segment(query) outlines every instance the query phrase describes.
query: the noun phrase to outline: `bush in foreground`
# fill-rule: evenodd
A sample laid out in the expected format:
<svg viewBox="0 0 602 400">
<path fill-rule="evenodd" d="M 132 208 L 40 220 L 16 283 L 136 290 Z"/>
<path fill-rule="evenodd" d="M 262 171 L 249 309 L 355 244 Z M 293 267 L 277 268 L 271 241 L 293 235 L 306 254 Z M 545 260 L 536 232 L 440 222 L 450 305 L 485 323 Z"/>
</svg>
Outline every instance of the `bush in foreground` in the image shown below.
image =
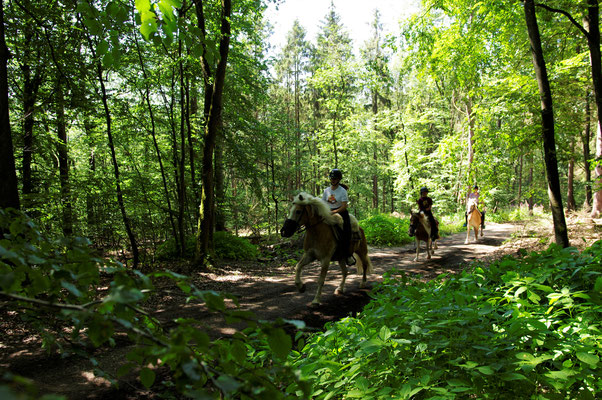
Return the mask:
<svg viewBox="0 0 602 400">
<path fill-rule="evenodd" d="M 409 279 L 404 275 L 388 275 L 371 302 L 359 318 L 350 318 L 328 325 L 326 332 L 314 335 L 297 355 L 294 363 L 313 388 L 312 398 L 413 399 L 452 399 L 461 398 L 506 399 L 528 398 L 535 399 L 593 399 L 602 397 L 602 365 L 600 361 L 602 344 L 602 240 L 581 254 L 574 249 L 562 249 L 554 245 L 549 250 L 517 259 L 505 258 L 486 267 L 477 266 L 473 272 L 439 279 L 427 283 Z"/>
</svg>

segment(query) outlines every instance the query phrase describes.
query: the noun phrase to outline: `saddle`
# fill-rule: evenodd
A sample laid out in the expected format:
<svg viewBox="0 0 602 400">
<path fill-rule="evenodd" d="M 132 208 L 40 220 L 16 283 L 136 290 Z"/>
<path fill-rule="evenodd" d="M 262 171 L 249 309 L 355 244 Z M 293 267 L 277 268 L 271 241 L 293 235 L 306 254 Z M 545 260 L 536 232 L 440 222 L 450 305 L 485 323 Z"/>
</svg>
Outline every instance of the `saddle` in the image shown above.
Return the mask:
<svg viewBox="0 0 602 400">
<path fill-rule="evenodd" d="M 335 238 L 337 242 L 337 247 L 333 256 L 331 259 L 333 261 L 338 261 L 342 259 L 347 253 L 347 249 L 345 249 L 341 241 L 343 234 L 343 218 L 338 214 L 334 214 L 338 221 L 335 225 L 332 225 L 332 230 Z M 361 236 L 359 228 L 359 224 L 356 218 L 351 214 L 349 214 L 350 219 L 351 231 L 350 243 L 358 242 L 361 240 Z"/>
</svg>

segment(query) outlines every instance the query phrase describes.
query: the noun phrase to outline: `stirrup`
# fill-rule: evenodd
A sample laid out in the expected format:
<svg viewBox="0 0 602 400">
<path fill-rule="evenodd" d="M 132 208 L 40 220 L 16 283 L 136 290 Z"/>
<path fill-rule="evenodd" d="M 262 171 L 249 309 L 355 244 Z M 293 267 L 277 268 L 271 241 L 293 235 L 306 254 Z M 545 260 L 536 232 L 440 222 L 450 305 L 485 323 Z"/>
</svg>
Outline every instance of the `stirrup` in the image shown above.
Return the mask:
<svg viewBox="0 0 602 400">
<path fill-rule="evenodd" d="M 350 256 L 346 258 L 346 263 L 348 266 L 352 266 L 356 264 L 356 260 L 355 257 L 351 256 Z"/>
</svg>

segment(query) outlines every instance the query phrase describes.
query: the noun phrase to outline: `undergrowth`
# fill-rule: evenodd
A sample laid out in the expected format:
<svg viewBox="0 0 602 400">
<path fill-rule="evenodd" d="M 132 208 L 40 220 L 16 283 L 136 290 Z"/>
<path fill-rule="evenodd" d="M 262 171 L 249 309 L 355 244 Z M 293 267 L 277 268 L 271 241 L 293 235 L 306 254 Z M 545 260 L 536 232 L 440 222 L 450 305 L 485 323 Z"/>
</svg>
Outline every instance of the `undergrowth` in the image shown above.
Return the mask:
<svg viewBox="0 0 602 400">
<path fill-rule="evenodd" d="M 602 397 L 601 364 L 602 340 L 602 241 L 598 241 L 589 249 L 581 253 L 572 248 L 562 249 L 554 245 L 544 252 L 530 254 L 518 259 L 506 257 L 488 266 L 476 265 L 473 271 L 425 282 L 412 279 L 401 273 L 388 274 L 359 318 L 349 318 L 328 325 L 326 331 L 312 336 L 294 357 L 294 364 L 311 383 L 313 399 L 361 398 L 366 399 L 451 399 L 478 397 L 484 399 L 593 399 Z"/>
</svg>

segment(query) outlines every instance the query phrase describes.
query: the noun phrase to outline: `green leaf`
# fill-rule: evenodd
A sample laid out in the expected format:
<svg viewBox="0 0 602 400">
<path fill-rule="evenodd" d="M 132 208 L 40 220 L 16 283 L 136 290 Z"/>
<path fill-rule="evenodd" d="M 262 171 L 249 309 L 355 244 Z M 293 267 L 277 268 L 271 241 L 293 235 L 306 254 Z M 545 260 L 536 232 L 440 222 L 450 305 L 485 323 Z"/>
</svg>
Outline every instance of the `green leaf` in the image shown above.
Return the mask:
<svg viewBox="0 0 602 400">
<path fill-rule="evenodd" d="M 140 380 L 144 386 L 148 389 L 149 388 L 153 385 L 155 378 L 155 374 L 151 369 L 147 368 L 142 368 L 140 372 Z"/>
<path fill-rule="evenodd" d="M 73 284 L 65 281 L 61 281 L 61 286 L 66 289 L 70 292 L 77 297 L 81 297 L 82 295 L 81 291 Z"/>
<path fill-rule="evenodd" d="M 391 336 L 391 332 L 387 326 L 382 326 L 381 330 L 380 328 L 379 336 L 383 341 L 387 341 Z"/>
<path fill-rule="evenodd" d="M 103 40 L 98 44 L 97 49 L 97 55 L 100 56 L 106 54 L 109 48 L 109 43 L 105 40 Z"/>
<path fill-rule="evenodd" d="M 227 375 L 221 375 L 217 378 L 216 383 L 216 385 L 223 391 L 227 393 L 230 393 L 238 389 L 242 384 L 232 377 L 231 377 Z"/>
<path fill-rule="evenodd" d="M 292 348 L 292 340 L 289 335 L 286 334 L 282 328 L 278 328 L 268 330 L 268 343 L 270 348 L 279 359 L 285 359 L 290 352 Z"/>
<path fill-rule="evenodd" d="M 576 355 L 579 360 L 583 362 L 592 366 L 596 366 L 597 365 L 599 361 L 599 357 L 597 355 L 586 352 L 577 352 Z"/>
<path fill-rule="evenodd" d="M 476 368 L 478 371 L 485 375 L 493 375 L 495 371 L 489 366 L 481 366 Z"/>
</svg>

